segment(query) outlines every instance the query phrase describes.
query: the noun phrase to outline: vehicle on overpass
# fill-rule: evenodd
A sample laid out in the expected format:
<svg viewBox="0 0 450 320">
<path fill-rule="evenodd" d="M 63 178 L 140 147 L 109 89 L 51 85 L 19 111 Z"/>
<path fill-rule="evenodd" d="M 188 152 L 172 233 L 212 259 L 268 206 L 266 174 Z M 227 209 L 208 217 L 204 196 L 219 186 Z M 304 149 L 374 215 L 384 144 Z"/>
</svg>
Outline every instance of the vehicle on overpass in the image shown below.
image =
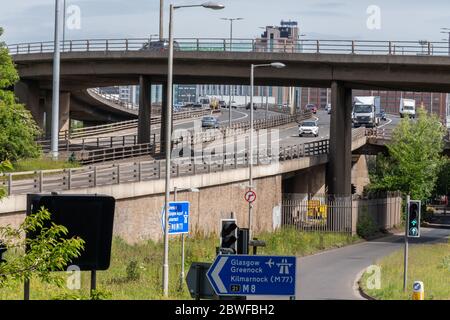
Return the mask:
<svg viewBox="0 0 450 320">
<path fill-rule="evenodd" d="M 169 41 L 167 40 L 156 40 L 158 41 L 153 41 L 147 42 L 144 44 L 140 50 L 143 51 L 161 52 L 168 51 L 169 49 Z M 180 50 L 180 46 L 178 42 L 174 41 L 174 51 L 178 51 Z"/>
<path fill-rule="evenodd" d="M 219 128 L 219 124 L 218 119 L 212 116 L 206 116 L 202 118 L 202 128 Z"/>
<path fill-rule="evenodd" d="M 307 104 L 305 108 L 307 110 L 305 111 L 310 111 L 314 114 L 318 113 L 317 112 L 317 106 L 314 104 Z"/>
<path fill-rule="evenodd" d="M 375 127 L 379 125 L 381 121 L 381 100 L 379 96 L 360 96 L 354 98 L 353 110 L 352 115 L 352 122 L 354 127 L 358 127 L 362 126 L 369 127 Z"/>
<path fill-rule="evenodd" d="M 406 99 L 402 98 L 400 101 L 400 105 L 399 109 L 400 117 L 403 118 L 405 117 L 414 118 L 416 117 L 416 101 L 413 99 Z"/>
<path fill-rule="evenodd" d="M 316 137 L 318 137 L 319 133 L 319 129 L 317 121 L 310 120 L 302 122 L 299 126 L 299 137 L 303 137 L 305 135 L 312 135 Z"/>
<path fill-rule="evenodd" d="M 202 108 L 207 109 L 211 108 L 211 99 L 207 97 L 203 97 L 199 99 L 199 104 L 201 104 Z"/>
<path fill-rule="evenodd" d="M 252 103 L 247 103 L 246 108 L 245 106 L 246 110 L 250 110 L 251 104 Z M 255 103 L 253 103 L 253 110 L 257 110 L 257 107 Z"/>
<path fill-rule="evenodd" d="M 238 106 L 236 102 L 235 101 L 231 101 L 231 108 L 236 109 L 237 109 Z M 230 108 L 230 104 L 229 105 L 228 103 L 227 108 Z"/>
</svg>

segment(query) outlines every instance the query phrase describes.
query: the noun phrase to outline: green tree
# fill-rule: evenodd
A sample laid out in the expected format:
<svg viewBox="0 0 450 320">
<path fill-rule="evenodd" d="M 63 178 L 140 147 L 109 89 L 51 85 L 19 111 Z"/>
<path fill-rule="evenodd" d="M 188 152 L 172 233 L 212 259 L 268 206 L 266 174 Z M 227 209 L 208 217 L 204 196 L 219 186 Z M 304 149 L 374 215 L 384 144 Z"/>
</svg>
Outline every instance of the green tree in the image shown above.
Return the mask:
<svg viewBox="0 0 450 320">
<path fill-rule="evenodd" d="M 61 271 L 75 258 L 79 256 L 84 247 L 84 241 L 79 238 L 66 239 L 68 232 L 67 228 L 52 223 L 48 226 L 51 216 L 45 208 L 41 208 L 39 212 L 35 214 L 27 216 L 22 224 L 17 228 L 9 226 L 0 226 L 0 245 L 8 250 L 6 252 L 3 257 L 7 262 L 0 262 L 0 289 L 17 281 L 21 281 L 35 277 L 46 283 L 62 286 L 64 282 L 60 274 L 52 271 Z M 0 175 L 3 170 L 11 168 L 11 164 L 6 161 L 0 163 Z M 37 236 L 27 238 L 23 236 L 28 233 L 33 233 Z M 0 201 L 5 195 L 4 191 L 0 193 Z"/>
<path fill-rule="evenodd" d="M 437 116 L 428 114 L 423 108 L 418 108 L 418 121 L 413 121 L 405 118 L 400 123 L 393 131 L 392 141 L 387 145 L 388 153 L 386 156 L 378 155 L 376 171 L 371 176 L 372 182 L 369 189 L 375 191 L 400 191 L 405 194 L 409 194 L 413 199 L 418 199 L 425 200 L 431 196 L 435 187 L 439 171 L 443 163 L 443 158 L 442 154 L 444 143 L 445 129 L 440 122 Z"/>
<path fill-rule="evenodd" d="M 0 41 L 0 161 L 9 160 L 14 162 L 21 158 L 36 157 L 40 154 L 40 149 L 35 140 L 40 132 L 30 112 L 22 105 L 18 103 L 14 93 L 9 89 L 19 80 L 19 76 L 5 44 Z M 0 37 L 3 33 L 3 29 L 0 27 Z"/>
<path fill-rule="evenodd" d="M 438 176 L 437 182 L 436 184 L 435 195 L 449 195 L 450 191 L 450 159 L 447 158 L 444 162 L 440 169 Z"/>
</svg>

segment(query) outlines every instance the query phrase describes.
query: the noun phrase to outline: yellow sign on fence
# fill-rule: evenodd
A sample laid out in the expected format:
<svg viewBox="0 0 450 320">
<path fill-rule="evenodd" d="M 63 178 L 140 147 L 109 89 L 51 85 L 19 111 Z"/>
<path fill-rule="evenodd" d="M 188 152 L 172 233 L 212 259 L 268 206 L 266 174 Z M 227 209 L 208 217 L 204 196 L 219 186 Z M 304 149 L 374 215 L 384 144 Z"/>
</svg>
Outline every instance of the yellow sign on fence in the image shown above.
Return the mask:
<svg viewBox="0 0 450 320">
<path fill-rule="evenodd" d="M 327 205 L 322 205 L 320 201 L 321 200 L 309 200 L 308 203 L 308 216 L 309 218 L 320 219 L 326 219 L 327 215 Z"/>
</svg>

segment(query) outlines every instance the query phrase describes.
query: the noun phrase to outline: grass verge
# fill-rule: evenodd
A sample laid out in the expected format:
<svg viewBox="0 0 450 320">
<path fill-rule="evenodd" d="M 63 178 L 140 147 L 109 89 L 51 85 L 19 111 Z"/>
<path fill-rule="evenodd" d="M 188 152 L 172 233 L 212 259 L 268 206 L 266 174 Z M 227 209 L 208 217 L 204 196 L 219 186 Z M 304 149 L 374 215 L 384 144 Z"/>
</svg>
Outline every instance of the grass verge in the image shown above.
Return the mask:
<svg viewBox="0 0 450 320">
<path fill-rule="evenodd" d="M 97 276 L 97 289 L 108 292 L 108 298 L 119 300 L 132 300 L 163 299 L 161 287 L 162 279 L 163 244 L 150 241 L 136 245 L 129 245 L 116 237 L 113 242 L 111 265 L 109 271 L 98 271 Z M 259 249 L 258 254 L 275 255 L 288 255 L 305 256 L 326 249 L 341 247 L 356 242 L 359 238 L 341 234 L 331 234 L 301 233 L 294 230 L 287 229 L 271 233 L 263 233 L 258 235 L 259 239 L 266 241 L 267 247 Z M 197 234 L 186 238 L 186 256 L 185 269 L 187 273 L 192 262 L 212 262 L 215 258 L 215 247 L 219 245 L 217 236 L 211 236 L 207 237 Z M 81 290 L 73 291 L 43 284 L 35 280 L 31 282 L 31 299 L 45 300 L 50 299 L 74 299 L 80 296 L 87 297 L 89 292 L 90 278 L 89 272 L 82 272 L 81 285 Z M 179 274 L 181 269 L 181 242 L 179 237 L 172 239 L 170 245 L 170 282 L 169 286 L 170 294 L 169 299 L 191 299 L 185 282 L 180 286 Z M 13 285 L 0 290 L 0 299 L 23 299 L 23 285 L 15 282 Z"/>
<path fill-rule="evenodd" d="M 81 167 L 78 163 L 74 162 L 70 162 L 62 160 L 54 160 L 46 158 L 40 157 L 42 158 L 30 159 L 26 159 L 20 160 L 13 164 L 14 169 L 13 172 L 23 172 L 41 170 L 66 169 L 71 168 Z"/>
<path fill-rule="evenodd" d="M 372 283 L 371 274 L 365 273 L 361 279 L 360 284 L 365 293 L 376 299 L 385 300 L 411 300 L 413 291 L 412 289 L 414 281 L 422 281 L 424 284 L 426 300 L 450 300 L 450 240 L 449 243 L 426 245 L 416 245 L 409 248 L 408 280 L 406 293 L 403 292 L 403 269 L 404 259 L 403 250 L 399 250 L 377 262 L 377 265 L 381 267 L 381 287 L 378 289 L 369 289 L 368 286 Z"/>
</svg>

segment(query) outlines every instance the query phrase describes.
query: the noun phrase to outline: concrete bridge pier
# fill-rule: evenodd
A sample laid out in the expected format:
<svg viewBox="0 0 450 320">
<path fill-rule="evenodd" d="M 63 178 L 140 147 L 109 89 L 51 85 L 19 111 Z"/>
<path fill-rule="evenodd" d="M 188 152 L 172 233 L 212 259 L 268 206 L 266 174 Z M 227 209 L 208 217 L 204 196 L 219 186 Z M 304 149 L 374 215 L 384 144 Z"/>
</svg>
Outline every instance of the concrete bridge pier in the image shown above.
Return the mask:
<svg viewBox="0 0 450 320">
<path fill-rule="evenodd" d="M 45 122 L 44 115 L 45 113 L 44 106 L 40 104 L 40 87 L 38 81 L 28 80 L 22 80 L 17 83 L 14 87 L 14 92 L 20 103 L 24 104 L 25 106 L 31 113 L 38 126 L 43 129 Z"/>
<path fill-rule="evenodd" d="M 351 179 L 352 157 L 352 124 L 351 120 L 352 102 L 352 89 L 345 86 L 343 82 L 333 81 L 331 87 L 331 101 L 332 107 L 330 129 L 330 144 L 329 161 L 327 169 L 326 180 L 328 188 L 328 194 L 332 194 L 340 196 L 351 196 Z"/>
<path fill-rule="evenodd" d="M 146 76 L 140 76 L 140 81 L 139 79 L 140 87 L 139 105 L 138 122 L 138 144 L 150 143 L 151 129 L 151 78 Z"/>
<path fill-rule="evenodd" d="M 71 92 L 60 92 L 59 115 L 59 131 L 65 131 L 70 129 L 70 108 Z M 46 137 L 49 138 L 51 137 L 52 109 L 52 91 L 46 91 L 45 100 L 45 129 Z"/>
<path fill-rule="evenodd" d="M 168 106 L 167 97 L 167 83 L 163 83 L 162 86 L 162 99 L 161 110 L 161 114 L 160 143 L 160 149 L 161 155 L 164 155 L 166 151 L 165 149 L 166 137 L 166 127 L 165 125 L 168 114 L 169 108 L 174 106 Z M 172 126 L 172 133 L 173 131 L 173 111 L 172 113 L 172 117 L 171 122 Z"/>
</svg>

